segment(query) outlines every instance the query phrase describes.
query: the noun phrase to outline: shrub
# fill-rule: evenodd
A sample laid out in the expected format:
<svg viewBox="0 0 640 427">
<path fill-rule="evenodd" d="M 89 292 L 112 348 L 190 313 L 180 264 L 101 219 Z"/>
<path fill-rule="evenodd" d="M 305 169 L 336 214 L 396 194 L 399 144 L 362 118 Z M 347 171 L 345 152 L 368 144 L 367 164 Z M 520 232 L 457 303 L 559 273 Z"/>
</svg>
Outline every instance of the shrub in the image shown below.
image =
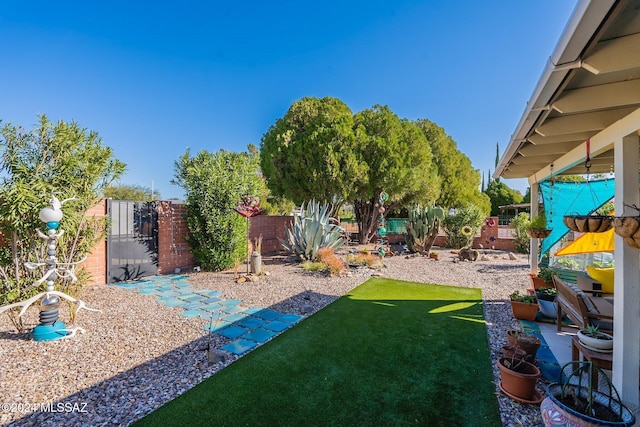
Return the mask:
<svg viewBox="0 0 640 427">
<path fill-rule="evenodd" d="M 318 260 L 322 263 L 326 265 L 328 270 L 331 274 L 339 274 L 344 268 L 344 264 L 331 248 L 326 247 L 320 249 L 317 254 Z"/>
<path fill-rule="evenodd" d="M 458 209 L 454 215 L 445 217 L 443 222 L 447 239 L 447 246 L 455 248 L 460 248 L 468 246 L 472 244 L 475 233 L 480 227 L 484 220 L 484 216 L 480 209 L 472 204 L 465 207 Z M 465 233 L 465 227 L 471 227 L 471 233 Z"/>
<path fill-rule="evenodd" d="M 528 253 L 530 248 L 530 239 L 526 231 L 529 226 L 529 214 L 525 212 L 521 212 L 515 217 L 511 220 L 509 225 L 512 227 L 512 236 L 513 234 L 516 250 L 520 253 Z"/>
</svg>

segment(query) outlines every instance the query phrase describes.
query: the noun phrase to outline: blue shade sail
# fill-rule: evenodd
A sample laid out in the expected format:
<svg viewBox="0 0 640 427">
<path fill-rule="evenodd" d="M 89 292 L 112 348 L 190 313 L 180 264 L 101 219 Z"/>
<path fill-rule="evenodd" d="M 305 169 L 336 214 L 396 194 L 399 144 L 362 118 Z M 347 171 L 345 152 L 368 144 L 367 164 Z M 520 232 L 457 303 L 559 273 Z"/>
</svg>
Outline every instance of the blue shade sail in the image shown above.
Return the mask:
<svg viewBox="0 0 640 427">
<path fill-rule="evenodd" d="M 540 257 L 570 231 L 563 221 L 564 215 L 589 215 L 597 209 L 613 198 L 615 190 L 614 179 L 606 179 L 593 181 L 575 182 L 554 182 L 552 186 L 548 180 L 539 184 L 540 192 L 542 196 L 547 222 L 547 227 L 552 229 L 551 234 L 543 240 L 540 252 Z"/>
</svg>

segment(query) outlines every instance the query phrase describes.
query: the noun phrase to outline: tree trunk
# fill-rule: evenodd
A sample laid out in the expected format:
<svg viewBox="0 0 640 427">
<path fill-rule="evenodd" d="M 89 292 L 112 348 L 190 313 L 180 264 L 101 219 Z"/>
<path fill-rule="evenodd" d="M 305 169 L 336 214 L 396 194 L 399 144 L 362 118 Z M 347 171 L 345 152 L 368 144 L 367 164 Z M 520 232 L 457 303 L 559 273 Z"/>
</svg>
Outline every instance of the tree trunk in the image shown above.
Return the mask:
<svg viewBox="0 0 640 427">
<path fill-rule="evenodd" d="M 374 235 L 377 225 L 379 212 L 378 211 L 379 205 L 377 196 L 372 198 L 365 200 L 359 198 L 354 201 L 354 210 L 359 229 L 359 239 L 361 244 L 369 244 Z"/>
<path fill-rule="evenodd" d="M 439 229 L 439 222 L 438 218 L 434 218 L 434 224 L 431 231 L 430 235 L 425 241 L 425 246 L 424 250 L 427 254 L 428 255 L 437 237 Z"/>
</svg>

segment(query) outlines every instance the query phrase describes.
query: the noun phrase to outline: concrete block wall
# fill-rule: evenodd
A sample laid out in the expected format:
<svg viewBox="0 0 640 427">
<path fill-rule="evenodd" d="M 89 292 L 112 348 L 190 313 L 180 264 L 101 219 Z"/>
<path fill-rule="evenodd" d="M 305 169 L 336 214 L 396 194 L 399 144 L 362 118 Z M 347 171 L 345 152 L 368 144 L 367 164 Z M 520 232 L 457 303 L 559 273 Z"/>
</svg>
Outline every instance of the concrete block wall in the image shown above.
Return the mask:
<svg viewBox="0 0 640 427">
<path fill-rule="evenodd" d="M 158 270 L 159 274 L 167 274 L 174 273 L 176 268 L 180 268 L 183 272 L 194 268 L 194 258 L 189 245 L 186 239 L 188 232 L 187 224 L 184 218 L 186 210 L 183 204 L 170 201 L 162 201 L 158 203 Z"/>
</svg>

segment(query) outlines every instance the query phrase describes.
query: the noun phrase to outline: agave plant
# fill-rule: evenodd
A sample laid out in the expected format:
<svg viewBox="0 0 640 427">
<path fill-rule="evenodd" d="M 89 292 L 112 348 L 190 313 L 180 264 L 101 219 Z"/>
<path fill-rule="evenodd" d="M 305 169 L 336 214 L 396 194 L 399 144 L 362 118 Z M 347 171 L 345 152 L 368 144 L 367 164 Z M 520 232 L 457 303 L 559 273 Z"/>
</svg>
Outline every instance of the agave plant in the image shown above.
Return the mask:
<svg viewBox="0 0 640 427">
<path fill-rule="evenodd" d="M 287 240 L 279 239 L 284 248 L 305 260 L 316 260 L 318 250 L 329 247 L 335 251 L 341 247 L 344 242 L 343 235 L 343 230 L 336 219 L 331 217 L 332 211 L 328 204 L 322 204 L 313 200 L 307 203 L 306 209 L 304 202 L 301 207 L 300 215 L 295 217 L 292 228 L 286 228 L 288 242 Z"/>
</svg>

